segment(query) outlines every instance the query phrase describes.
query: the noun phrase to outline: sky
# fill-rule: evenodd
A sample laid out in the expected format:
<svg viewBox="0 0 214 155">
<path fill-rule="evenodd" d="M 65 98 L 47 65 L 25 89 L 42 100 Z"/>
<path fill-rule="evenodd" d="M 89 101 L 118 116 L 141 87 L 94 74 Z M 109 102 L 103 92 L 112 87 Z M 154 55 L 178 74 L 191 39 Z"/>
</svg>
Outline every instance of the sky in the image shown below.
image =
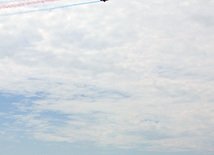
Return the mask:
<svg viewBox="0 0 214 155">
<path fill-rule="evenodd" d="M 100 2 L 46 11 L 30 12 L 31 6 L 4 9 L 0 8 L 0 154 L 11 155 L 127 155 L 199 155 L 214 154 L 214 44 L 214 0 L 109 0 L 107 3 Z M 69 1 L 61 0 L 56 3 L 62 5 L 83 3 L 91 0 L 75 0 Z M 53 2 L 33 6 L 37 10 L 52 6 Z M 2 4 L 7 1 L 0 0 Z M 23 15 L 20 11 L 26 11 Z"/>
</svg>

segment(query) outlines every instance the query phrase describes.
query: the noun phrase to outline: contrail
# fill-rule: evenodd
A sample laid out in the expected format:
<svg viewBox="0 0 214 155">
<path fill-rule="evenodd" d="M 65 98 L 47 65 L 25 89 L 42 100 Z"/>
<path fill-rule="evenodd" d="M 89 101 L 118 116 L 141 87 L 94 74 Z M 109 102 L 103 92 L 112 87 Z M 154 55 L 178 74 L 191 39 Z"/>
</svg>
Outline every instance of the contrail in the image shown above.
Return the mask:
<svg viewBox="0 0 214 155">
<path fill-rule="evenodd" d="M 58 6 L 49 8 L 46 8 L 34 10 L 23 11 L 11 13 L 4 14 L 0 15 L 1 16 L 8 16 L 15 15 L 24 14 L 38 12 L 45 11 L 49 11 L 53 10 L 66 8 L 74 6 L 83 5 L 95 3 L 102 2 L 100 1 L 88 1 L 90 2 L 85 2 L 73 4 L 67 5 Z"/>
</svg>

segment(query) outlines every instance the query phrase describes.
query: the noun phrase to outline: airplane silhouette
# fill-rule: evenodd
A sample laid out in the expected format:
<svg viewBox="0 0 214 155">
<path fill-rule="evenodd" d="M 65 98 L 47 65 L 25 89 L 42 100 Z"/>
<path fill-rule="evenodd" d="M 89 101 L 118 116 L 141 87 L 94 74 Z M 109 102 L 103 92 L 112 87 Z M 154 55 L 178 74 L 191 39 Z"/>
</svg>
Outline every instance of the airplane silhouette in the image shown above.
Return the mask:
<svg viewBox="0 0 214 155">
<path fill-rule="evenodd" d="M 105 2 L 109 0 L 99 0 Z"/>
</svg>

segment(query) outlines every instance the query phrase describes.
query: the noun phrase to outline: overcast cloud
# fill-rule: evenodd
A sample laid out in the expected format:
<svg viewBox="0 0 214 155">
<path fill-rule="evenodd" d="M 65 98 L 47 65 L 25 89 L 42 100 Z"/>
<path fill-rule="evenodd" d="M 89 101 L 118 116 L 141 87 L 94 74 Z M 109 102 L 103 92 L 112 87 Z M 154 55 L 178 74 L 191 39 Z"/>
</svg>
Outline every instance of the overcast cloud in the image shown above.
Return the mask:
<svg viewBox="0 0 214 155">
<path fill-rule="evenodd" d="M 174 152 L 191 151 L 202 154 L 214 152 L 214 71 L 214 48 L 213 44 L 214 30 L 214 0 L 147 0 L 143 1 L 135 0 L 110 0 L 109 2 L 78 6 L 50 11 L 0 17 L 0 141 L 12 142 L 27 139 L 47 143 L 56 142 L 56 148 L 62 141 L 72 145 L 90 146 L 102 148 L 114 147 L 120 149 L 132 149 L 138 151 Z M 2 16 L 5 10 L 0 10 Z M 74 2 L 82 2 L 83 0 L 77 0 Z"/>
</svg>

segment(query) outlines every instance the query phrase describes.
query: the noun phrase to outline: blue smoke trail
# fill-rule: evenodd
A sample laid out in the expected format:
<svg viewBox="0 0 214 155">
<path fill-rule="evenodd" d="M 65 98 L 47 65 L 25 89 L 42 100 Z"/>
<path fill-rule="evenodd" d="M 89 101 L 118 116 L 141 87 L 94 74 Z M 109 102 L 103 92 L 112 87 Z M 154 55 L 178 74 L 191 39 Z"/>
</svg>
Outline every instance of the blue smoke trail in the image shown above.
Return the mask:
<svg viewBox="0 0 214 155">
<path fill-rule="evenodd" d="M 1 16 L 9 16 L 13 15 L 24 14 L 36 12 L 47 11 L 49 11 L 57 9 L 61 9 L 70 7 L 74 6 L 83 5 L 95 3 L 102 2 L 100 1 L 88 1 L 90 2 L 85 2 L 73 4 L 68 5 L 58 6 L 50 8 L 46 8 L 42 9 L 32 10 L 20 12 L 11 13 L 0 15 Z"/>
</svg>

